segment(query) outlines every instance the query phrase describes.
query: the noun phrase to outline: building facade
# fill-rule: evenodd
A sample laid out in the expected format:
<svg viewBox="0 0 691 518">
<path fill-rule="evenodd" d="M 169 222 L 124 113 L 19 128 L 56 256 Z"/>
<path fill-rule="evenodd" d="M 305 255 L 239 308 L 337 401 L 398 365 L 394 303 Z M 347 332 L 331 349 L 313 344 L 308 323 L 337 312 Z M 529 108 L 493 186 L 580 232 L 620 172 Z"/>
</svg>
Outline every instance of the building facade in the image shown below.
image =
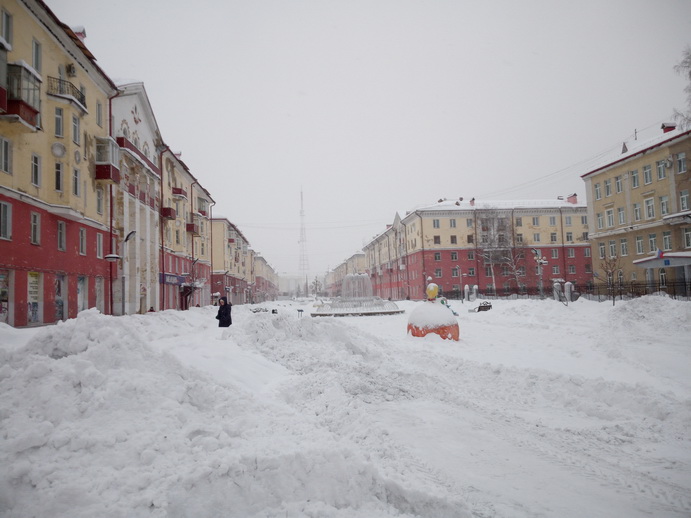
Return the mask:
<svg viewBox="0 0 691 518">
<path fill-rule="evenodd" d="M 250 244 L 241 231 L 225 217 L 212 218 L 213 245 L 213 263 L 214 267 L 212 281 L 214 297 L 226 296 L 234 304 L 241 304 L 248 303 L 252 300 L 251 293 L 253 282 L 252 256 L 250 252 Z"/>
<path fill-rule="evenodd" d="M 476 288 L 485 295 L 519 293 L 531 289 L 550 286 L 555 281 L 584 285 L 592 281 L 592 265 L 588 235 L 587 208 L 572 195 L 566 199 L 509 201 L 441 200 L 435 204 L 408 212 L 402 218 L 398 215 L 389 227 L 363 248 L 375 294 L 383 298 L 400 299 L 406 298 L 423 299 L 428 278 L 437 283 L 444 294 L 457 296 L 466 289 Z M 538 265 L 535 257 L 541 258 L 546 264 Z"/>
<path fill-rule="evenodd" d="M 629 283 L 646 282 L 663 288 L 670 282 L 681 283 L 682 287 L 691 280 L 691 208 L 688 200 L 691 187 L 687 160 L 691 153 L 691 131 L 680 131 L 672 124 L 664 124 L 659 135 L 649 139 L 625 143 L 620 154 L 610 157 L 600 166 L 583 175 L 592 225 L 591 236 L 596 277 L 601 282 Z"/>
<path fill-rule="evenodd" d="M 0 292 L 0 321 L 15 326 L 40 325 L 75 317 L 79 311 L 92 307 L 110 312 L 110 266 L 105 259 L 111 236 L 110 219 L 109 181 L 100 177 L 97 165 L 100 148 L 111 144 L 108 127 L 109 101 L 118 89 L 96 63 L 94 57 L 83 44 L 84 33 L 77 33 L 63 25 L 43 2 L 35 0 L 3 0 L 0 4 Z M 112 174 L 117 175 L 117 153 L 115 149 L 108 159 L 112 166 Z"/>
</svg>

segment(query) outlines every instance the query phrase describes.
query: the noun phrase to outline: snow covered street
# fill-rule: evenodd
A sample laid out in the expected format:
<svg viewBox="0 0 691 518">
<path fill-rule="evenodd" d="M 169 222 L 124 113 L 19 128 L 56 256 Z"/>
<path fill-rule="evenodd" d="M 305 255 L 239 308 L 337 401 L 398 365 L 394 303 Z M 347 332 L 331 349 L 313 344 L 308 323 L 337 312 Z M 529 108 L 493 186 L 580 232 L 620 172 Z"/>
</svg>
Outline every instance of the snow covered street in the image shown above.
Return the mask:
<svg viewBox="0 0 691 518">
<path fill-rule="evenodd" d="M 688 303 L 652 296 L 615 305 L 581 300 L 566 307 L 552 300 L 493 301 L 492 311 L 469 314 L 471 305 L 453 301 L 461 332 L 461 342 L 406 336 L 406 322 L 416 302 L 398 302 L 405 314 L 387 316 L 310 318 L 311 305 L 279 301 L 260 306 L 272 311 L 251 312 L 252 306 L 234 306 L 232 327 L 217 328 L 214 307 L 122 317 L 105 316 L 92 309 L 59 326 L 20 330 L 0 324 L 0 517 L 13 517 L 379 517 L 388 516 L 513 518 L 686 517 L 691 515 L 691 310 Z"/>
</svg>

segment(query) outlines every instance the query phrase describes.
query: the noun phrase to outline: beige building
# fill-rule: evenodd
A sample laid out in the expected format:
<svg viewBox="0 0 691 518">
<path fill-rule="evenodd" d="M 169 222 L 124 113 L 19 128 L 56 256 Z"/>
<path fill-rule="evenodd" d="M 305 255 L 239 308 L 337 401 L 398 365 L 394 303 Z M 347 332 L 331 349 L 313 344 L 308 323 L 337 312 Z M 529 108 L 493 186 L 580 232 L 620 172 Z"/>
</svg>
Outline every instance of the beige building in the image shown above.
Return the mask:
<svg viewBox="0 0 691 518">
<path fill-rule="evenodd" d="M 93 307 L 105 312 L 110 310 L 110 268 L 104 258 L 110 242 L 110 178 L 102 175 L 101 165 L 110 164 L 110 174 L 117 175 L 118 159 L 117 147 L 109 136 L 109 100 L 118 89 L 100 68 L 84 43 L 85 31 L 70 29 L 60 22 L 42 1 L 34 0 L 1 0 L 0 5 L 0 243 L 3 249 L 0 261 L 0 320 L 18 326 L 49 323 L 75 316 L 78 311 Z M 105 147 L 111 153 L 101 153 Z"/>
<path fill-rule="evenodd" d="M 250 291 L 253 280 L 252 256 L 249 242 L 238 228 L 226 218 L 217 217 L 212 219 L 213 245 L 213 272 L 212 281 L 214 297 L 226 296 L 234 304 L 243 304 L 251 301 Z"/>
<path fill-rule="evenodd" d="M 353 274 L 366 273 L 367 267 L 366 258 L 364 252 L 357 252 L 340 264 L 335 268 L 327 273 L 325 279 L 325 290 L 328 296 L 340 296 L 343 282 L 346 275 Z"/>
<path fill-rule="evenodd" d="M 641 282 L 664 289 L 668 285 L 679 283 L 678 289 L 687 289 L 691 276 L 691 212 L 689 202 L 690 180 L 687 160 L 691 153 L 691 131 L 680 131 L 672 124 L 664 124 L 659 135 L 651 139 L 624 143 L 620 154 L 606 159 L 602 165 L 582 175 L 585 182 L 592 227 L 590 238 L 592 243 L 595 270 L 600 281 L 606 282 L 610 279 L 618 283 Z"/>
</svg>

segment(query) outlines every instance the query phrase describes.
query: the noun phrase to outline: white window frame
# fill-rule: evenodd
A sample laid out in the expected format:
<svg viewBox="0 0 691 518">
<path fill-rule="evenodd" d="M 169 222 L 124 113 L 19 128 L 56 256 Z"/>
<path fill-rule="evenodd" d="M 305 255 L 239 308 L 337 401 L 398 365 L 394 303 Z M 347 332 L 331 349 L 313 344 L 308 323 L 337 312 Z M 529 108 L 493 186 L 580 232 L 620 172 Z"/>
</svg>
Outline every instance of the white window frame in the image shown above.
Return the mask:
<svg viewBox="0 0 691 518">
<path fill-rule="evenodd" d="M 87 233 L 85 228 L 81 227 L 79 230 L 79 254 L 85 256 L 87 253 Z"/>
<path fill-rule="evenodd" d="M 54 183 L 55 190 L 59 192 L 64 192 L 64 168 L 62 162 L 55 162 L 54 177 L 55 182 Z"/>
<path fill-rule="evenodd" d="M 13 35 L 13 16 L 8 12 L 3 8 L 1 17 L 0 24 L 1 35 L 8 44 L 12 45 Z"/>
<path fill-rule="evenodd" d="M 30 212 L 30 243 L 34 245 L 41 245 L 41 221 L 40 214 L 36 212 Z"/>
<path fill-rule="evenodd" d="M 624 207 L 619 207 L 617 208 L 618 216 L 618 225 L 622 225 L 626 224 L 626 216 Z"/>
<path fill-rule="evenodd" d="M 42 63 L 42 46 L 40 42 L 36 39 L 32 39 L 32 67 L 36 72 L 41 73 Z"/>
<path fill-rule="evenodd" d="M 643 236 L 636 236 L 635 238 L 636 250 L 636 254 L 641 256 L 644 252 L 643 247 Z"/>
<path fill-rule="evenodd" d="M 595 183 L 597 184 L 594 184 L 594 195 L 596 200 L 600 200 L 602 197 L 601 191 L 601 187 L 599 183 Z"/>
<path fill-rule="evenodd" d="M 54 120 L 55 126 L 55 137 L 64 137 L 64 110 L 60 107 L 55 107 L 55 116 Z"/>
<path fill-rule="evenodd" d="M 686 190 L 682 190 L 679 195 L 680 209 L 681 211 L 685 211 L 689 210 L 689 191 L 688 189 Z"/>
<path fill-rule="evenodd" d="M 642 219 L 641 204 L 639 203 L 634 203 L 633 206 L 633 211 L 634 221 L 639 221 Z"/>
<path fill-rule="evenodd" d="M 640 184 L 638 170 L 634 170 L 630 172 L 631 180 L 631 187 L 634 188 L 638 188 Z"/>
<path fill-rule="evenodd" d="M 621 238 L 620 241 L 620 253 L 621 257 L 628 256 L 628 242 L 627 238 Z"/>
<path fill-rule="evenodd" d="M 648 185 L 652 183 L 652 170 L 650 165 L 647 165 L 643 167 L 643 169 L 644 185 Z"/>
<path fill-rule="evenodd" d="M 104 191 L 102 187 L 98 187 L 96 190 L 96 210 L 98 214 L 103 214 L 104 210 L 104 202 L 105 198 Z"/>
<path fill-rule="evenodd" d="M 12 174 L 12 142 L 0 136 L 0 170 L 8 174 Z"/>
<path fill-rule="evenodd" d="M 606 224 L 608 228 L 610 228 L 614 226 L 614 209 L 607 209 L 606 212 Z"/>
<path fill-rule="evenodd" d="M 539 222 L 540 218 L 539 216 L 533 216 L 532 219 L 532 225 L 535 226 L 539 226 Z"/>
<path fill-rule="evenodd" d="M 686 153 L 682 152 L 677 154 L 677 174 L 684 173 L 687 171 Z"/>
<path fill-rule="evenodd" d="M 665 251 L 669 251 L 672 250 L 672 235 L 671 231 L 663 231 L 662 236 L 663 241 L 662 245 L 663 245 L 662 249 Z"/>
<path fill-rule="evenodd" d="M 433 228 L 437 229 L 440 228 L 440 220 L 438 219 L 434 219 L 432 220 L 433 224 Z"/>
<path fill-rule="evenodd" d="M 683 233 L 684 245 L 685 248 L 691 248 L 691 227 L 689 227 L 683 229 Z"/>
<path fill-rule="evenodd" d="M 76 114 L 72 116 L 72 140 L 76 145 L 80 145 L 81 127 L 79 118 Z"/>
<path fill-rule="evenodd" d="M 66 251 L 66 222 L 58 220 L 57 225 L 57 251 Z"/>
<path fill-rule="evenodd" d="M 81 179 L 80 170 L 74 167 L 72 178 L 72 194 L 75 196 L 80 197 L 81 189 L 80 182 L 81 184 Z"/>
<path fill-rule="evenodd" d="M 663 216 L 669 214 L 669 196 L 665 195 L 661 196 L 660 196 L 659 200 L 660 204 L 660 215 Z"/>
<path fill-rule="evenodd" d="M 41 187 L 41 157 L 33 152 L 31 155 L 30 176 L 31 184 L 36 187 Z"/>
<path fill-rule="evenodd" d="M 605 197 L 609 197 L 613 194 L 612 193 L 611 179 L 607 179 L 603 181 L 605 182 L 604 183 Z"/>
<path fill-rule="evenodd" d="M 12 240 L 12 204 L 0 201 L 0 239 L 7 240 Z"/>
<path fill-rule="evenodd" d="M 662 180 L 666 178 L 666 169 L 665 162 L 666 161 L 662 160 L 661 161 L 657 161 L 656 165 L 657 171 L 657 178 L 658 180 Z"/>
<path fill-rule="evenodd" d="M 649 233 L 648 235 L 649 247 L 649 252 L 653 252 L 657 251 L 658 246 L 657 245 L 657 237 L 656 233 Z"/>
<path fill-rule="evenodd" d="M 623 190 L 622 177 L 623 176 L 619 175 L 615 177 L 615 189 L 616 193 L 621 193 Z"/>
<path fill-rule="evenodd" d="M 655 202 L 654 198 L 648 198 L 644 200 L 646 219 L 650 220 L 655 218 Z"/>
<path fill-rule="evenodd" d="M 99 232 L 99 233 L 96 234 L 96 252 L 97 258 L 102 259 L 103 257 L 103 249 L 104 251 L 103 245 L 104 241 L 103 240 L 103 234 Z"/>
</svg>

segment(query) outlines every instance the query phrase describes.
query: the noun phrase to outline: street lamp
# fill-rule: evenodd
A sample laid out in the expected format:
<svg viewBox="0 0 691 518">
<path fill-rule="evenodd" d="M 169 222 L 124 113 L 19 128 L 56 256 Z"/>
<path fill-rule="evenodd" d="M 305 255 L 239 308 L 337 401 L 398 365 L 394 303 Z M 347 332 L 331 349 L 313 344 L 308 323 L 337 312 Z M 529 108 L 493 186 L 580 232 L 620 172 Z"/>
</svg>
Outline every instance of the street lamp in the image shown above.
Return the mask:
<svg viewBox="0 0 691 518">
<path fill-rule="evenodd" d="M 125 292 L 126 270 L 126 262 L 127 258 L 126 247 L 126 243 L 136 234 L 136 230 L 131 230 L 122 242 L 122 256 L 115 253 L 111 253 L 104 256 L 104 259 L 110 263 L 110 275 L 111 281 L 110 300 L 111 314 L 113 311 L 113 289 L 114 285 L 112 268 L 114 263 L 122 260 L 121 266 L 122 270 L 121 285 L 121 314 L 125 315 Z"/>
<path fill-rule="evenodd" d="M 539 286 L 539 290 L 540 298 L 544 298 L 543 273 L 543 266 L 548 264 L 548 261 L 542 257 L 540 252 L 536 248 L 532 248 L 532 251 L 535 257 L 534 257 L 537 265 L 537 269 Z"/>
</svg>

